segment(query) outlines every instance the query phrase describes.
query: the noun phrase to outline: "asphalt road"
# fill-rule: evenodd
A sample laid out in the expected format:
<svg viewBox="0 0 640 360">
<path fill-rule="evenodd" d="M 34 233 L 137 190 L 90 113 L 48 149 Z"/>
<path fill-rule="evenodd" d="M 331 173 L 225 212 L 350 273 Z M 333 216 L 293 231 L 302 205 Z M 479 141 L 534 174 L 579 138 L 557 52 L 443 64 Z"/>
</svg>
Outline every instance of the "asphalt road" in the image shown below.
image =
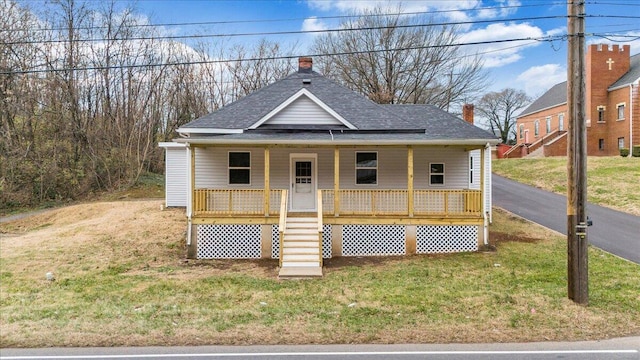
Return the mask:
<svg viewBox="0 0 640 360">
<path fill-rule="evenodd" d="M 279 360 L 284 359 L 324 360 L 345 359 L 350 360 L 373 359 L 387 359 L 410 360 L 416 359 L 455 360 L 467 359 L 478 360 L 548 360 L 552 359 L 581 360 L 609 359 L 614 360 L 638 360 L 640 356 L 640 337 L 631 337 L 598 341 L 576 342 L 553 342 L 514 344 L 458 344 L 390 345 L 314 345 L 292 346 L 281 345 L 271 346 L 214 346 L 192 347 L 152 347 L 130 348 L 60 348 L 38 349 L 0 349 L 0 359 L 9 360 L 62 359 L 82 359 L 86 360 L 101 359 L 221 359 Z"/>
<path fill-rule="evenodd" d="M 566 235 L 567 231 L 566 196 L 556 194 L 510 180 L 493 173 L 492 179 L 493 183 L 493 205 L 500 207 L 524 218 Z M 590 244 L 608 252 L 636 263 L 640 264 L 640 217 L 588 203 L 587 208 L 587 214 L 593 222 L 593 226 L 589 227 L 587 231 L 587 237 Z"/>
</svg>

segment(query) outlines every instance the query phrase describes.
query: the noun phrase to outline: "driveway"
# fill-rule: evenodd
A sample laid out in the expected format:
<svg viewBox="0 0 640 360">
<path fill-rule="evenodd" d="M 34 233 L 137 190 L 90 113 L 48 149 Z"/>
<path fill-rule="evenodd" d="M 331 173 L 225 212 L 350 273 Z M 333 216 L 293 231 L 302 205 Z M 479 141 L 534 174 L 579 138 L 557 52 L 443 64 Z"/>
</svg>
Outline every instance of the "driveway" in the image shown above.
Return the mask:
<svg viewBox="0 0 640 360">
<path fill-rule="evenodd" d="M 567 205 L 566 196 L 556 194 L 510 180 L 493 173 L 492 179 L 493 183 L 493 204 L 529 220 L 566 235 L 567 219 L 566 211 Z M 593 221 L 593 226 L 588 228 L 587 233 L 589 243 L 603 250 L 636 263 L 640 264 L 640 217 L 607 208 L 595 204 L 587 203 L 587 214 Z"/>
</svg>

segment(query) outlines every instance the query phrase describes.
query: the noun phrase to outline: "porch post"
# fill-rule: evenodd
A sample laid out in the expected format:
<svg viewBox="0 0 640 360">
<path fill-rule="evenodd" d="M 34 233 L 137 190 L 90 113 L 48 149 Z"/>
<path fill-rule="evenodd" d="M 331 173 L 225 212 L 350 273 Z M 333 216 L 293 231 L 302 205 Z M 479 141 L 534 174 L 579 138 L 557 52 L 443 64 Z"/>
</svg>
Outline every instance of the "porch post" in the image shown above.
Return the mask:
<svg viewBox="0 0 640 360">
<path fill-rule="evenodd" d="M 265 216 L 269 216 L 270 208 L 270 149 L 267 147 L 265 147 L 264 152 L 264 212 Z"/>
<path fill-rule="evenodd" d="M 339 216 L 340 205 L 339 186 L 339 178 L 340 156 L 340 151 L 338 147 L 335 147 L 334 150 L 334 215 Z"/>
<path fill-rule="evenodd" d="M 407 168 L 408 174 L 407 172 L 408 178 L 407 176 L 408 181 L 407 185 L 408 201 L 408 216 L 413 218 L 414 214 L 414 171 L 413 148 L 410 144 L 407 149 Z"/>
</svg>

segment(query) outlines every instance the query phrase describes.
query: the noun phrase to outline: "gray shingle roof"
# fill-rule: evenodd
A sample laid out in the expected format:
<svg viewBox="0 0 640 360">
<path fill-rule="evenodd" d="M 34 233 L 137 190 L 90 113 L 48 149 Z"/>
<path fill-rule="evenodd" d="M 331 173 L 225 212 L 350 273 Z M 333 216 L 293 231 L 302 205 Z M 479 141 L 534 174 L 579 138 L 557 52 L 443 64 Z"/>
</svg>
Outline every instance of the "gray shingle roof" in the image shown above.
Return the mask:
<svg viewBox="0 0 640 360">
<path fill-rule="evenodd" d="M 265 139 L 265 137 L 280 138 L 291 136 L 281 129 L 268 126 L 254 130 L 246 130 L 303 88 L 304 88 L 358 129 L 342 133 L 334 132 L 334 138 L 338 136 L 344 139 L 365 137 L 369 139 L 379 139 L 398 136 L 408 139 L 416 136 L 422 140 L 437 139 L 484 139 L 491 143 L 496 139 L 494 135 L 434 106 L 428 105 L 380 105 L 357 93 L 315 72 L 296 72 L 224 107 L 182 126 L 182 130 L 197 129 L 244 129 L 243 134 L 210 135 L 209 138 L 237 140 Z M 294 136 L 298 139 L 310 136 L 314 139 L 329 137 L 329 131 L 323 131 L 321 135 L 307 131 L 298 128 Z M 311 80 L 311 84 L 303 84 L 303 79 Z M 401 132 L 401 134 L 390 136 L 391 132 Z"/>
<path fill-rule="evenodd" d="M 532 103 L 517 117 L 523 117 L 523 116 L 549 108 L 563 104 L 567 102 L 567 81 L 565 81 L 555 85 Z"/>
<path fill-rule="evenodd" d="M 630 57 L 630 67 L 629 71 L 608 88 L 613 89 L 623 86 L 628 85 L 640 79 L 640 53 Z"/>
</svg>

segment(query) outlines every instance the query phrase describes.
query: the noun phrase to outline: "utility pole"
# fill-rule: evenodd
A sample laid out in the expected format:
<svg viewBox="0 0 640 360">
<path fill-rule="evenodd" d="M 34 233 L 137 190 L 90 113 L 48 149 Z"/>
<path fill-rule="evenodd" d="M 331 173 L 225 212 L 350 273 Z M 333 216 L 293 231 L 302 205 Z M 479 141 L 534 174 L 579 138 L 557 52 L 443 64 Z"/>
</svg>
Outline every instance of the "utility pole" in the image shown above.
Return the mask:
<svg viewBox="0 0 640 360">
<path fill-rule="evenodd" d="M 567 233 L 568 255 L 568 297 L 576 303 L 584 305 L 588 304 L 588 248 L 586 208 L 586 132 L 585 109 L 586 94 L 585 87 L 585 0 L 568 0 L 568 83 L 567 87 L 568 115 L 568 136 L 567 140 L 568 154 L 567 168 L 568 172 L 567 201 Z"/>
</svg>

